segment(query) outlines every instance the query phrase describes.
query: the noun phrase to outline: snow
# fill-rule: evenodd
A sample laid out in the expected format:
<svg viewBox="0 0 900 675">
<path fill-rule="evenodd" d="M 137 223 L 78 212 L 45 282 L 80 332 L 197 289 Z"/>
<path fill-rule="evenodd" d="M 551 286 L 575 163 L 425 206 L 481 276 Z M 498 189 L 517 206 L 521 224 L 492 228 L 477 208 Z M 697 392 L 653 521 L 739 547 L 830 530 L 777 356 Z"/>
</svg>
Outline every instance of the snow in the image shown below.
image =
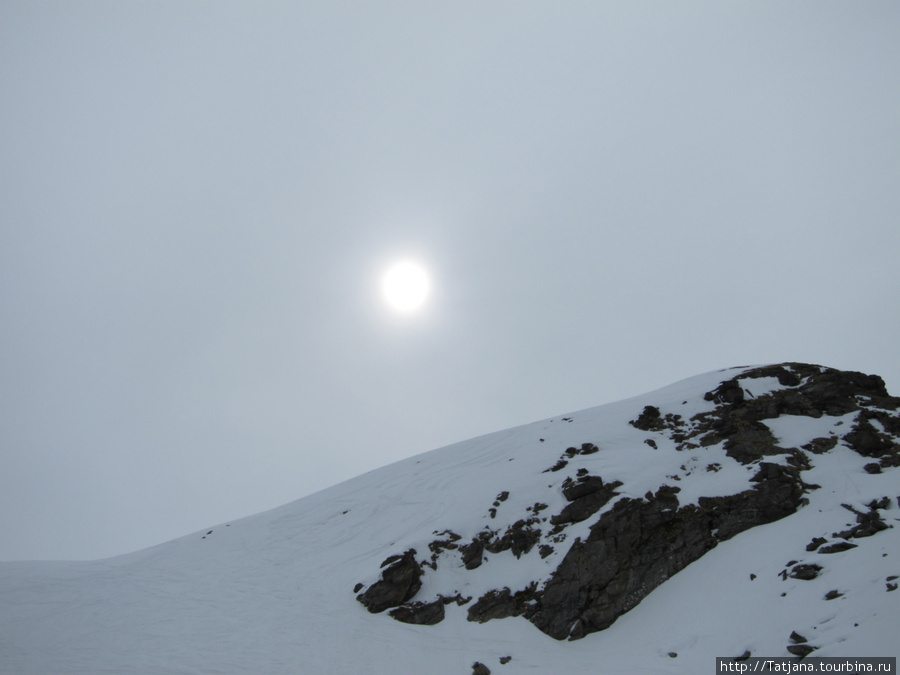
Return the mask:
<svg viewBox="0 0 900 675">
<path fill-rule="evenodd" d="M 485 527 L 502 532 L 538 501 L 549 505 L 543 515 L 558 513 L 565 504 L 560 485 L 580 467 L 609 481 L 623 481 L 619 498 L 638 498 L 664 484 L 680 487 L 679 502 L 745 490 L 757 467 L 737 464 L 719 445 L 678 451 L 665 434 L 641 431 L 628 424 L 649 404 L 686 419 L 714 408 L 702 395 L 736 374 L 735 369 L 698 376 L 644 396 L 548 419 L 445 447 L 382 468 L 274 510 L 204 530 L 143 551 L 94 562 L 20 562 L 0 564 L 0 673 L 469 673 L 476 660 L 498 673 L 712 673 L 716 656 L 738 656 L 748 649 L 756 656 L 785 656 L 791 630 L 807 636 L 820 656 L 900 656 L 900 592 L 886 592 L 886 578 L 900 573 L 899 469 L 872 476 L 862 468 L 868 461 L 840 444 L 827 454 L 810 455 L 813 465 L 803 478 L 820 486 L 796 515 L 734 536 L 673 577 L 606 630 L 573 642 L 557 642 L 520 617 L 475 624 L 466 620 L 467 606 L 447 605 L 445 621 L 433 626 L 410 626 L 367 611 L 355 598 L 354 585 L 376 581 L 382 560 L 413 547 L 424 560 L 436 535 L 450 529 L 467 542 Z M 490 556 L 477 570 L 466 571 L 453 550 L 440 554 L 435 571 L 427 569 L 417 600 L 460 592 L 475 598 L 490 589 L 508 586 L 513 592 L 548 576 L 575 537 L 587 534 L 588 521 L 566 528 L 566 542 L 544 560 L 533 552 L 518 559 L 509 551 Z M 864 511 L 866 502 L 891 496 L 884 518 L 894 528 L 855 541 L 855 549 L 832 555 L 805 551 L 812 537 L 828 537 L 856 521 L 841 502 Z M 784 417 L 766 422 L 784 447 L 795 446 L 853 425 L 853 416 L 813 418 Z M 825 568 L 819 578 L 806 582 L 782 575 L 791 561 L 816 562 Z M 566 451 L 587 442 L 598 445 L 598 453 L 573 456 L 564 470 L 545 473 Z M 775 378 L 742 379 L 755 397 L 780 386 Z M 503 491 L 510 492 L 491 518 L 489 510 Z M 832 601 L 823 598 L 832 588 L 844 594 Z M 656 439 L 656 450 L 643 441 Z"/>
</svg>

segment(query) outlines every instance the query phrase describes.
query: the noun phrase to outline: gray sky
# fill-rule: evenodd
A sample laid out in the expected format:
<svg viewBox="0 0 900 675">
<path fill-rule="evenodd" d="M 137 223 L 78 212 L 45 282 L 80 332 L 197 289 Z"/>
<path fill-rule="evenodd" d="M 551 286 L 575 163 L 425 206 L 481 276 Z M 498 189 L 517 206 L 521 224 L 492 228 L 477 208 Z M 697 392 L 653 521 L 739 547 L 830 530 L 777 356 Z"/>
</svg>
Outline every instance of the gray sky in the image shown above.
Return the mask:
<svg viewBox="0 0 900 675">
<path fill-rule="evenodd" d="M 697 373 L 735 365 L 797 360 L 879 374 L 900 395 L 900 2 L 783 2 L 41 2 L 0 0 L 0 559 L 102 557 L 130 551 L 276 506 L 403 457 L 499 429 L 632 396 Z M 378 294 L 384 265 L 402 255 L 416 257 L 432 274 L 433 292 L 424 311 L 393 315 Z"/>
</svg>

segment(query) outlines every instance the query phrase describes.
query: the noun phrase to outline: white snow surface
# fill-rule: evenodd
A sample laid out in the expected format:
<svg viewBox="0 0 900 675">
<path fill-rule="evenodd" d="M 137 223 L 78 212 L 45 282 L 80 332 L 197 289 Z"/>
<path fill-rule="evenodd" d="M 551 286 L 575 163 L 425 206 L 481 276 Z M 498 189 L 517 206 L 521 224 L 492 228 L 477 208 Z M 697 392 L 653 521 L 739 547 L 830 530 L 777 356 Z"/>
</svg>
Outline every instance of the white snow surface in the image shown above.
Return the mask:
<svg viewBox="0 0 900 675">
<path fill-rule="evenodd" d="M 744 467 L 725 455 L 721 445 L 678 451 L 666 434 L 642 431 L 630 425 L 647 404 L 688 419 L 715 406 L 702 395 L 739 372 L 733 369 L 698 376 L 643 396 L 534 423 L 459 443 L 392 464 L 266 513 L 223 524 L 132 554 L 92 562 L 13 562 L 0 564 L 0 673 L 440 673 L 469 675 L 476 660 L 495 673 L 713 673 L 716 656 L 786 656 L 792 630 L 819 648 L 814 656 L 900 656 L 900 591 L 887 592 L 887 578 L 900 574 L 900 468 L 873 475 L 862 469 L 868 461 L 843 445 L 811 458 L 813 466 L 803 478 L 822 487 L 808 493 L 810 503 L 791 516 L 732 537 L 668 580 L 609 628 L 576 641 L 554 641 L 522 617 L 477 624 L 466 620 L 467 606 L 447 605 L 445 621 L 433 626 L 408 625 L 368 611 L 355 599 L 354 585 L 374 583 L 386 558 L 414 547 L 422 560 L 431 557 L 427 544 L 447 529 L 468 541 L 486 526 L 502 532 L 538 501 L 548 505 L 542 516 L 558 513 L 566 503 L 559 486 L 580 467 L 622 485 L 619 498 L 640 497 L 663 484 L 678 485 L 680 503 L 747 490 L 756 467 Z M 566 541 L 544 560 L 533 551 L 518 559 L 509 551 L 491 555 L 477 570 L 465 571 L 455 550 L 440 554 L 437 571 L 427 568 L 416 600 L 432 600 L 439 593 L 477 597 L 493 587 L 519 590 L 532 580 L 545 581 L 576 536 L 585 537 L 594 518 L 566 529 Z M 881 513 L 891 529 L 855 541 L 856 549 L 829 555 L 806 551 L 807 543 L 856 523 L 843 503 L 865 511 L 864 503 L 890 495 L 892 505 Z M 783 417 L 767 422 L 783 447 L 797 446 L 851 424 L 855 417 Z M 825 567 L 819 578 L 806 582 L 781 575 L 790 561 L 815 562 Z M 547 473 L 569 446 L 596 443 L 599 452 L 572 457 L 564 470 Z M 761 378 L 750 381 L 754 397 L 781 385 Z M 489 510 L 502 491 L 510 492 L 491 518 Z M 831 601 L 823 596 L 832 589 L 844 594 Z"/>
</svg>

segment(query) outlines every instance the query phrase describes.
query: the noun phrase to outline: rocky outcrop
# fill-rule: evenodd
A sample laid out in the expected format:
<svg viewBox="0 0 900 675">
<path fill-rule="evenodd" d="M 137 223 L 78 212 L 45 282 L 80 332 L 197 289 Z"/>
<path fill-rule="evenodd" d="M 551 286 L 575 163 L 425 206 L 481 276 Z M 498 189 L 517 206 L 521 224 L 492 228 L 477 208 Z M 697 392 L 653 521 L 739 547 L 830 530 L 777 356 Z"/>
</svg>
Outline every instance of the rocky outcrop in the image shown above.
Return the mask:
<svg viewBox="0 0 900 675">
<path fill-rule="evenodd" d="M 701 498 L 699 504 L 679 508 L 678 488 L 665 485 L 647 499 L 621 499 L 593 525 L 587 540 L 575 542 L 540 594 L 532 621 L 542 631 L 557 639 L 573 639 L 607 628 L 622 614 L 633 608 L 656 587 L 724 540 L 753 526 L 773 521 L 794 512 L 800 504 L 803 488 L 797 471 L 773 464 L 762 464 L 755 478 L 757 485 L 750 490 L 728 497 Z"/>
<path fill-rule="evenodd" d="M 583 457 L 605 452 L 601 446 L 588 442 L 567 448 L 544 473 L 572 472 L 555 486 L 558 513 L 544 516 L 547 505 L 539 500 L 495 530 L 485 526 L 465 543 L 455 543 L 462 538 L 447 529 L 429 544 L 431 560 L 416 561 L 415 549 L 383 561 L 381 578 L 356 597 L 373 613 L 391 608 L 390 616 L 409 623 L 429 624 L 442 621 L 446 602 L 468 603 L 472 598 L 415 599 L 424 565 L 436 570 L 448 556 L 455 556 L 454 566 L 474 573 L 492 556 L 509 551 L 517 558 L 533 554 L 556 561 L 549 575 L 522 588 L 501 587 L 485 593 L 466 610 L 469 621 L 482 622 L 509 617 L 523 617 L 555 639 L 576 639 L 606 628 L 644 599 L 651 591 L 715 547 L 745 530 L 790 516 L 807 503 L 807 493 L 818 488 L 803 479 L 819 454 L 849 449 L 870 460 L 864 470 L 871 475 L 900 466 L 900 399 L 889 396 L 880 377 L 804 364 L 788 363 L 742 370 L 702 396 L 713 407 L 688 419 L 653 405 L 644 406 L 629 425 L 651 437 L 636 441 L 658 452 L 687 452 L 719 446 L 729 458 L 752 472 L 749 488 L 734 494 L 700 497 L 682 505 L 676 475 L 642 498 L 623 495 L 623 481 L 606 479 L 583 467 L 574 470 Z M 804 549 L 820 561 L 858 547 L 852 540 L 873 536 L 889 527 L 880 512 L 892 506 L 893 497 L 886 496 L 861 508 L 845 505 L 856 517 L 856 524 L 837 532 L 816 532 Z M 783 447 L 765 422 L 786 415 L 814 418 L 843 416 L 856 413 L 841 435 L 835 431 L 797 447 Z M 782 579 L 813 580 L 824 570 L 820 563 L 793 560 L 782 573 Z M 494 522 L 502 508 L 509 517 L 509 491 L 502 491 L 487 511 L 486 522 Z M 707 473 L 722 470 L 721 454 L 706 466 Z M 779 384 L 753 387 L 750 381 L 768 377 Z M 794 654 L 808 650 L 807 645 L 795 644 Z M 536 486 L 546 480 L 537 474 Z M 580 536 L 570 537 L 573 526 Z M 749 390 L 768 392 L 754 396 Z"/>
<path fill-rule="evenodd" d="M 396 607 L 407 601 L 412 599 L 421 587 L 422 567 L 415 559 L 416 549 L 409 549 L 403 554 L 389 557 L 382 564 L 383 571 L 380 580 L 371 585 L 368 589 L 358 595 L 357 599 L 372 613 L 378 613 L 392 607 Z"/>
</svg>

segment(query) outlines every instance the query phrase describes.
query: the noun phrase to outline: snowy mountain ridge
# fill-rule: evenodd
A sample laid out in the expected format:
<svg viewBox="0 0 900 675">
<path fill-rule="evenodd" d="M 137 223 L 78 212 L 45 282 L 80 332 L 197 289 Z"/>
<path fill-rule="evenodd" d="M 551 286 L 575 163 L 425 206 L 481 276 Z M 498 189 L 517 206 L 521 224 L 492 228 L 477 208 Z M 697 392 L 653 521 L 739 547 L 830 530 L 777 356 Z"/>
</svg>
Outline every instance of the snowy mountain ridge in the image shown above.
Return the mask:
<svg viewBox="0 0 900 675">
<path fill-rule="evenodd" d="M 900 594 L 895 592 L 900 571 L 900 399 L 889 397 L 880 378 L 799 363 L 710 372 L 639 397 L 483 436 L 398 462 L 266 513 L 218 526 L 140 552 L 97 562 L 0 563 L 0 672 L 471 673 L 475 663 L 488 672 L 653 673 L 711 672 L 717 656 L 899 656 Z"/>
</svg>

